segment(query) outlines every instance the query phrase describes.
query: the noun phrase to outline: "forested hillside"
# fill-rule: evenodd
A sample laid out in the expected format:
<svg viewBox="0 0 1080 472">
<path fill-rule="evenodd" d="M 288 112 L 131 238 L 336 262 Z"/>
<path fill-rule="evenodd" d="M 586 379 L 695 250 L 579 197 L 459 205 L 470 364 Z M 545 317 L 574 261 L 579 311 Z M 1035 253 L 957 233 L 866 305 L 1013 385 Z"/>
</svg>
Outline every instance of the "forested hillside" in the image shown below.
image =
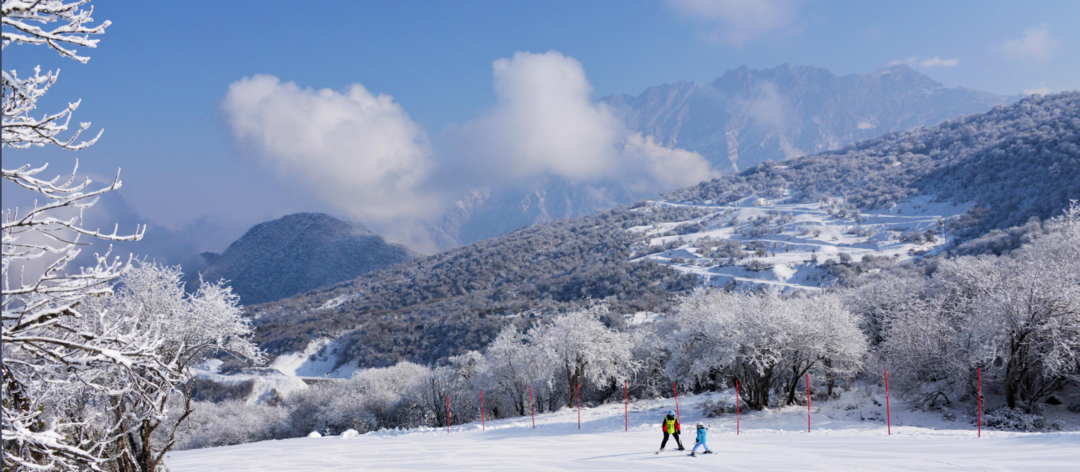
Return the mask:
<svg viewBox="0 0 1080 472">
<path fill-rule="evenodd" d="M 310 340 L 324 337 L 341 338 L 341 362 L 357 359 L 361 365 L 386 366 L 403 359 L 427 362 L 483 347 L 502 326 L 597 301 L 606 300 L 615 314 L 668 310 L 675 292 L 692 287 L 697 279 L 651 261 L 631 262 L 633 245 L 649 244 L 629 228 L 707 217 L 709 210 L 692 206 L 634 205 L 591 216 L 551 223 L 363 275 L 351 282 L 273 303 L 249 307 L 256 320 L 258 342 L 273 355 L 303 350 Z M 976 203 L 950 230 L 958 233 L 952 245 L 986 234 L 990 230 L 1024 224 L 1032 217 L 1045 218 L 1059 214 L 1080 192 L 1080 92 L 1030 98 L 1019 103 L 917 131 L 886 136 L 836 151 L 779 163 L 769 163 L 665 196 L 666 201 L 729 202 L 751 196 L 788 196 L 791 200 L 813 202 L 826 197 L 840 197 L 853 208 L 887 207 L 919 194 Z M 621 316 L 607 316 L 606 323 L 620 325 Z"/>
<path fill-rule="evenodd" d="M 958 202 L 977 201 L 962 230 L 967 237 L 1022 224 L 1033 216 L 1043 219 L 1058 213 L 1073 199 L 1080 197 L 1080 93 L 1072 92 L 1044 97 L 1033 97 L 1011 106 L 1000 106 L 986 113 L 968 116 L 911 132 L 894 134 L 852 145 L 841 150 L 781 163 L 769 162 L 739 174 L 714 180 L 661 197 L 666 200 L 729 202 L 752 195 L 778 195 L 790 189 L 795 201 L 812 202 L 828 196 L 839 196 L 858 208 L 883 208 L 917 194 L 928 194 Z"/>
</svg>

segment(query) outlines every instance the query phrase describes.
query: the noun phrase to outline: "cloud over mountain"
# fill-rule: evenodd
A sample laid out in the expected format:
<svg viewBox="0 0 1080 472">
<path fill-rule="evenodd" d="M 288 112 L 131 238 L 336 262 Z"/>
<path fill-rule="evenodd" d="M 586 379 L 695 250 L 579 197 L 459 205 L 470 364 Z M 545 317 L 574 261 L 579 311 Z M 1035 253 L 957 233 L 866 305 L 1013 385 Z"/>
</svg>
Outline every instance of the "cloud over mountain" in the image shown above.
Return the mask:
<svg viewBox="0 0 1080 472">
<path fill-rule="evenodd" d="M 247 148 L 258 162 L 274 171 L 284 181 L 294 180 L 331 205 L 360 220 L 376 222 L 401 218 L 428 216 L 438 208 L 433 197 L 420 188 L 433 166 L 432 153 L 425 132 L 390 95 L 375 95 L 359 84 L 353 84 L 343 91 L 307 89 L 267 74 L 244 78 L 230 85 L 222 103 L 222 109 L 236 139 Z"/>
<path fill-rule="evenodd" d="M 518 52 L 512 57 L 496 60 L 493 65 L 494 88 L 499 101 L 491 110 L 469 122 L 449 129 L 454 165 L 472 170 L 472 174 L 483 179 L 478 185 L 488 185 L 544 175 L 552 175 L 579 180 L 611 179 L 628 182 L 646 182 L 657 190 L 675 188 L 709 178 L 712 174 L 708 164 L 699 154 L 663 146 L 630 130 L 608 105 L 592 101 L 592 89 L 581 63 L 554 50 L 543 54 Z"/>
<path fill-rule="evenodd" d="M 1058 41 L 1051 36 L 1048 25 L 1043 24 L 1038 27 L 1025 29 L 1022 37 L 1007 41 L 1000 46 L 1000 51 L 1006 56 L 1012 59 L 1040 63 L 1046 62 L 1052 56 L 1058 45 Z"/>
</svg>

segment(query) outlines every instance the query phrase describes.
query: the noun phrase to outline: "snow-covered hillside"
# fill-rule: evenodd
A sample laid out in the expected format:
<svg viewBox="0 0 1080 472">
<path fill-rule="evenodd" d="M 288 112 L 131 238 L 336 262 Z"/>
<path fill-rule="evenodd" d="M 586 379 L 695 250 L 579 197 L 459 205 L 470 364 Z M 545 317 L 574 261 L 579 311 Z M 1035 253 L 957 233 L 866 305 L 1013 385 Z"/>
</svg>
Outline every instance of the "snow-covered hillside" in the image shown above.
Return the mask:
<svg viewBox="0 0 1080 472">
<path fill-rule="evenodd" d="M 534 430 L 529 416 L 450 427 L 450 434 L 441 428 L 392 431 L 259 442 L 235 446 L 172 452 L 166 461 L 173 472 L 255 470 L 259 471 L 388 470 L 912 470 L 997 470 L 1070 471 L 1080 464 L 1080 432 L 1014 433 L 984 430 L 980 439 L 969 417 L 946 422 L 936 413 L 912 412 L 897 403 L 892 403 L 892 435 L 887 435 L 883 392 L 872 385 L 869 391 L 851 390 L 835 400 L 811 407 L 813 432 L 807 433 L 807 413 L 805 405 L 758 412 L 741 412 L 739 436 L 735 436 L 736 416 L 704 417 L 702 406 L 731 400 L 732 391 L 681 398 L 680 406 L 686 448 L 693 446 L 693 425 L 699 421 L 709 425 L 708 444 L 717 454 L 689 457 L 669 444 L 668 451 L 655 455 L 661 437 L 659 423 L 665 411 L 676 408 L 672 399 L 630 402 L 628 431 L 624 431 L 624 405 L 616 403 L 581 410 L 581 430 L 577 426 L 577 410 L 569 409 L 537 416 Z"/>
<path fill-rule="evenodd" d="M 668 265 L 681 272 L 699 275 L 703 284 L 711 286 L 732 286 L 745 289 L 763 286 L 783 291 L 802 290 L 814 291 L 836 281 L 823 277 L 826 271 L 819 265 L 831 260 L 838 262 L 859 261 L 867 256 L 886 257 L 898 261 L 934 253 L 948 242 L 948 221 L 969 211 L 973 203 L 957 205 L 946 202 L 935 202 L 932 196 L 919 196 L 882 211 L 851 211 L 844 209 L 843 200 L 838 198 L 816 203 L 792 203 L 788 198 L 770 199 L 750 197 L 728 204 L 665 202 L 651 202 L 640 211 L 663 206 L 686 206 L 707 211 L 707 215 L 683 221 L 669 222 L 631 228 L 632 232 L 644 233 L 646 243 L 635 252 L 635 260 L 647 259 Z"/>
</svg>

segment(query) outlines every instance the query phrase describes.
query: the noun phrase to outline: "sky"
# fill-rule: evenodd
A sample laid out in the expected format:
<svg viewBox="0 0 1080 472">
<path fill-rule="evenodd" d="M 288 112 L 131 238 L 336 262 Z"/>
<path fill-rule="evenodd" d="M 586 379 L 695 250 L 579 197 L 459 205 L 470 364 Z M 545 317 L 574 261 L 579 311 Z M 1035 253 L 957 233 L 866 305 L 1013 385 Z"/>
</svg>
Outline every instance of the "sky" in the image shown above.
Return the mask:
<svg viewBox="0 0 1080 472">
<path fill-rule="evenodd" d="M 74 120 L 92 122 L 91 131 L 105 130 L 99 143 L 77 154 L 50 148 L 3 152 L 3 168 L 50 162 L 52 171 L 65 172 L 80 158 L 80 172 L 102 181 L 121 170 L 124 187 L 99 205 L 100 221 L 147 222 L 170 241 L 185 240 L 182 251 L 221 251 L 253 224 L 298 211 L 320 211 L 367 224 L 400 240 L 409 238 L 400 221 L 432 217 L 457 192 L 507 176 L 522 178 L 544 172 L 583 178 L 603 178 L 613 162 L 627 162 L 648 182 L 683 185 L 681 178 L 654 171 L 675 164 L 701 179 L 711 175 L 694 153 L 658 146 L 627 129 L 593 100 L 608 95 L 641 93 L 646 87 L 683 80 L 704 82 L 738 67 L 769 68 L 785 63 L 823 67 L 839 75 L 865 73 L 904 62 L 949 87 L 965 87 L 1006 95 L 1080 90 L 1080 2 L 928 1 L 885 2 L 800 0 L 515 1 L 395 2 L 324 1 L 309 9 L 294 1 L 126 2 L 95 0 L 93 18 L 112 22 L 85 66 L 40 47 L 12 45 L 3 50 L 4 70 L 61 69 L 59 81 L 40 103 L 43 112 L 83 99 Z M 4 183 L 4 206 L 26 205 L 23 194 Z"/>
</svg>

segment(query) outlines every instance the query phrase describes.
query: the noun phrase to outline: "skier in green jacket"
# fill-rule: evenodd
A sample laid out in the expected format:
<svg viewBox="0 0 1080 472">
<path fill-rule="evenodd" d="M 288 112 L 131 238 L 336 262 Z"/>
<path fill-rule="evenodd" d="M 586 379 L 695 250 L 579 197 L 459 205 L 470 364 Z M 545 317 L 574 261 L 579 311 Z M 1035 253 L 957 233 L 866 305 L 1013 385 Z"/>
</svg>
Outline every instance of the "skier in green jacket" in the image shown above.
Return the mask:
<svg viewBox="0 0 1080 472">
<path fill-rule="evenodd" d="M 660 449 L 658 453 L 663 451 L 668 441 L 669 436 L 673 436 L 678 446 L 678 450 L 681 451 L 685 450 L 679 436 L 681 431 L 681 427 L 680 423 L 676 417 L 676 412 L 673 410 L 669 410 L 668 415 L 664 418 L 662 422 L 663 438 Z"/>
</svg>

